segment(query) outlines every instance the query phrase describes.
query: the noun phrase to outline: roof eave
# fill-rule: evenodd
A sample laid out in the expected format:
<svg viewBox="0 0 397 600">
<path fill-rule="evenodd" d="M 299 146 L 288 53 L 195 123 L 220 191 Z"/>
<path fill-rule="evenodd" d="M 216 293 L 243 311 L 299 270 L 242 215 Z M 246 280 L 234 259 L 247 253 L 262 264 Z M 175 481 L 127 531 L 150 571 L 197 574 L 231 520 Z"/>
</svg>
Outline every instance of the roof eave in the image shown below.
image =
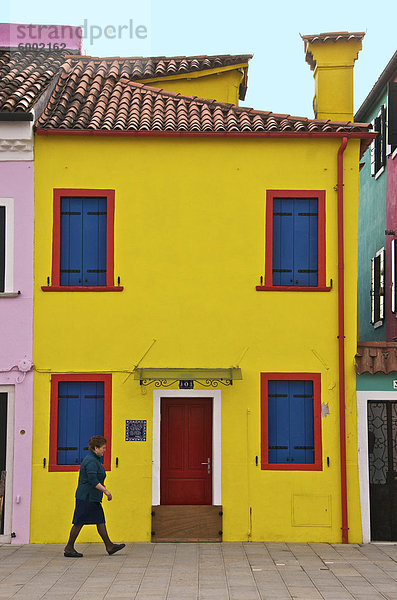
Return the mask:
<svg viewBox="0 0 397 600">
<path fill-rule="evenodd" d="M 25 122 L 34 120 L 34 116 L 31 112 L 27 112 L 17 111 L 19 112 L 0 111 L 0 121 L 15 122 Z"/>
<path fill-rule="evenodd" d="M 355 121 L 361 121 L 366 120 L 366 116 L 380 95 L 386 85 L 391 79 L 393 75 L 397 70 L 397 50 L 390 60 L 367 96 L 354 116 Z"/>
<path fill-rule="evenodd" d="M 209 137 L 248 138 L 272 138 L 276 137 L 301 138 L 342 138 L 367 140 L 369 144 L 375 138 L 377 134 L 369 131 L 357 132 L 348 132 L 344 131 L 336 132 L 319 132 L 273 131 L 259 131 L 255 132 L 249 131 L 167 131 L 157 130 L 153 131 L 119 130 L 88 129 L 42 128 L 36 128 L 37 135 L 48 136 L 76 136 L 131 137 Z"/>
</svg>

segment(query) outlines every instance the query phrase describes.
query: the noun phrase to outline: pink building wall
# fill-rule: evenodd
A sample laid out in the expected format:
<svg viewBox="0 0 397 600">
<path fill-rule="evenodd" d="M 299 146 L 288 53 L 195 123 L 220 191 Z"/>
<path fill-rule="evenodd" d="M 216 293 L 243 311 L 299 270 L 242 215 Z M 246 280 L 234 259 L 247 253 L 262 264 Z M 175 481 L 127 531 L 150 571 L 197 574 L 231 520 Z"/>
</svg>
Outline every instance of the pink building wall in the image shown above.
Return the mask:
<svg viewBox="0 0 397 600">
<path fill-rule="evenodd" d="M 33 345 L 33 264 L 34 234 L 34 179 L 33 140 L 30 123 L 3 122 L 0 134 L 10 140 L 11 147 L 20 137 L 26 149 L 17 153 L 15 147 L 0 156 L 0 199 L 13 199 L 14 212 L 13 255 L 13 289 L 0 294 L 0 391 L 9 391 L 4 386 L 11 386 L 14 391 L 14 438 L 13 443 L 12 516 L 11 530 L 15 535 L 10 542 L 17 544 L 29 543 L 32 457 L 33 399 L 32 349 Z M 82 52 L 82 28 L 60 25 L 20 24 L 0 23 L 0 47 L 17 48 L 20 43 L 27 49 L 54 48 L 54 44 L 72 51 Z M 6 512 L 10 508 L 6 492 Z M 12 297 L 12 292 L 19 292 L 18 296 Z M 6 487 L 9 479 L 7 474 Z"/>
<path fill-rule="evenodd" d="M 32 357 L 33 325 L 33 256 L 34 216 L 34 161 L 13 161 L 0 163 L 0 198 L 14 198 L 14 290 L 22 292 L 16 297 L 0 297 L 0 385 L 13 386 L 15 391 L 14 432 L 14 456 L 12 492 L 12 530 L 17 536 L 10 541 L 16 544 L 29 543 L 32 448 L 33 407 L 32 403 L 33 391 Z"/>
<path fill-rule="evenodd" d="M 11 501 L 12 513 L 11 532 L 15 534 L 10 541 L 16 544 L 29 543 L 32 457 L 33 397 L 32 350 L 33 346 L 33 278 L 34 224 L 34 177 L 33 140 L 30 122 L 22 123 L 2 121 L 0 135 L 10 140 L 11 150 L 0 153 L 0 199 L 13 200 L 14 222 L 12 250 L 8 245 L 5 251 L 13 255 L 13 289 L 6 289 L 6 293 L 0 293 L 0 391 L 8 391 L 8 385 L 14 390 L 14 423 L 12 495 Z M 20 43 L 27 49 L 54 48 L 54 44 L 72 51 L 82 52 L 82 29 L 78 27 L 58 25 L 22 24 L 0 23 L 0 47 L 17 48 Z M 10 488 L 8 473 L 6 483 L 6 515 L 10 507 L 7 495 Z M 25 147 L 18 155 L 16 143 L 20 137 Z M 19 291 L 19 295 L 12 294 Z"/>
</svg>

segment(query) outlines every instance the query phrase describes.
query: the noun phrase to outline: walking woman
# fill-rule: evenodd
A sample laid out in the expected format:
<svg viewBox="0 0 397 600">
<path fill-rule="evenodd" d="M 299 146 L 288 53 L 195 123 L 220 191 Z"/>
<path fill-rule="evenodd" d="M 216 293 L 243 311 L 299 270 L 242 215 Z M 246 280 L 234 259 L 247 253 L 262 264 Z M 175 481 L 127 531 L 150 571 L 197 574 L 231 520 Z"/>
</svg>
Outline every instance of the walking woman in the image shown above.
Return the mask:
<svg viewBox="0 0 397 600">
<path fill-rule="evenodd" d="M 107 496 L 108 501 L 112 500 L 112 495 L 103 484 L 106 476 L 106 472 L 100 460 L 106 450 L 106 440 L 103 436 L 97 435 L 90 438 L 88 444 L 89 452 L 83 460 L 80 467 L 78 485 L 76 492 L 76 505 L 73 518 L 73 523 L 68 542 L 64 550 L 64 556 L 73 558 L 82 557 L 83 555 L 75 550 L 74 544 L 84 524 L 96 524 L 98 532 L 102 539 L 109 555 L 113 554 L 125 547 L 125 544 L 115 544 L 110 541 L 106 527 L 104 514 L 101 503 L 103 494 Z"/>
</svg>

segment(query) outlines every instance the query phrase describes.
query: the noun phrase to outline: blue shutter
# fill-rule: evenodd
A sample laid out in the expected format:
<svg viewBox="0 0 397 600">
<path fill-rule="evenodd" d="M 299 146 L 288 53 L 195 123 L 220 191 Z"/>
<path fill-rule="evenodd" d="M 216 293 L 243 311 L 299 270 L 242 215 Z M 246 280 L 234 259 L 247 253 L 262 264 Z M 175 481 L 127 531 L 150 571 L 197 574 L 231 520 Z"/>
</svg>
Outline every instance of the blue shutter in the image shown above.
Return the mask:
<svg viewBox="0 0 397 600">
<path fill-rule="evenodd" d="M 299 199 L 289 198 L 285 199 L 273 198 L 273 286 L 287 286 L 314 287 L 318 285 L 318 202 L 316 198 Z"/>
<path fill-rule="evenodd" d="M 318 286 L 318 200 L 313 198 L 306 199 L 294 199 L 294 233 L 293 237 L 294 249 L 294 275 L 293 273 L 294 285 L 301 286 Z"/>
<path fill-rule="evenodd" d="M 314 430 L 313 381 L 294 381 L 288 380 L 276 381 L 268 381 L 268 462 L 283 464 L 314 464 Z"/>
<path fill-rule="evenodd" d="M 88 450 L 88 441 L 93 435 L 104 435 L 104 382 L 83 382 L 80 384 L 81 388 L 81 399 L 82 397 L 80 412 L 80 462 L 84 457 Z"/>
<path fill-rule="evenodd" d="M 58 423 L 57 464 L 64 465 L 80 464 L 88 449 L 88 440 L 94 435 L 104 435 L 104 382 L 93 382 L 59 382 L 58 389 Z"/>
<path fill-rule="evenodd" d="M 58 426 L 57 449 L 57 464 L 62 465 L 71 465 L 80 463 L 80 438 L 79 434 L 80 424 L 80 384 L 77 382 L 59 382 L 58 387 Z"/>
<path fill-rule="evenodd" d="M 290 418 L 288 381 L 268 381 L 268 459 L 269 463 L 287 463 L 290 453 Z"/>
<path fill-rule="evenodd" d="M 61 223 L 60 272 L 60 286 L 82 286 L 82 265 L 83 261 L 82 250 L 82 198 L 61 198 Z"/>
<path fill-rule="evenodd" d="M 106 236 L 107 230 L 107 198 L 85 198 L 83 205 L 83 286 L 106 286 L 107 240 Z"/>
<path fill-rule="evenodd" d="M 289 286 L 293 285 L 293 200 L 289 199 L 281 199 L 273 198 L 273 285 L 280 286 Z"/>
<path fill-rule="evenodd" d="M 313 401 L 313 381 L 289 381 L 290 411 L 290 461 L 294 463 L 303 464 L 314 464 L 314 432 Z"/>
<path fill-rule="evenodd" d="M 61 236 L 60 269 L 60 285 L 65 286 L 106 286 L 107 248 L 107 198 L 79 198 L 75 197 L 69 198 L 61 198 Z"/>
</svg>

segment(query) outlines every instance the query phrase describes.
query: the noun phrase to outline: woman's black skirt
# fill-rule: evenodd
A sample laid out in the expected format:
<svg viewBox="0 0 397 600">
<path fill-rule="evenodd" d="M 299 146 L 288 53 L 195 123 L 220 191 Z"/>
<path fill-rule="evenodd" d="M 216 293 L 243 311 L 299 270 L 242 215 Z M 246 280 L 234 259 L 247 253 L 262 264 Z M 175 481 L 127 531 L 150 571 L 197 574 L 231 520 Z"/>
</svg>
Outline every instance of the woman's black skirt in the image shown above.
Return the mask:
<svg viewBox="0 0 397 600">
<path fill-rule="evenodd" d="M 100 502 L 93 502 L 86 500 L 82 500 L 76 499 L 76 504 L 74 513 L 72 523 L 76 525 L 95 524 L 105 523 L 105 519 L 104 512 L 102 506 Z"/>
</svg>

